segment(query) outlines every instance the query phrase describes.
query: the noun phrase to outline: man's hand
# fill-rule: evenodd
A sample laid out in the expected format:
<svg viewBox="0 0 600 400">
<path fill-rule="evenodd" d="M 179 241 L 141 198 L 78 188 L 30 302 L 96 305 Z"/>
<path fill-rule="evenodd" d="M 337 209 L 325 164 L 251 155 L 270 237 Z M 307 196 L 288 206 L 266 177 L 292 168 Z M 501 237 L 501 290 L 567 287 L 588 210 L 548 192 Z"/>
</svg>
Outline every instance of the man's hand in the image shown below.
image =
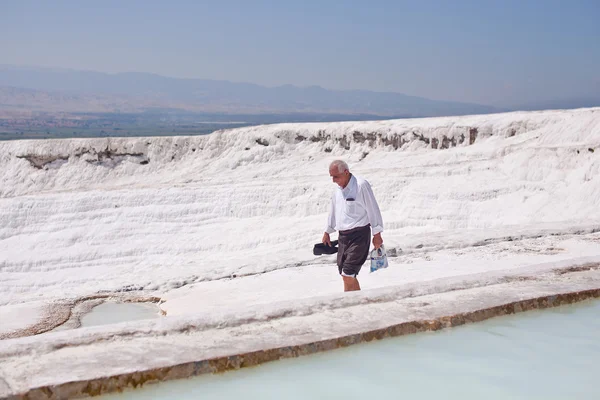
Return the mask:
<svg viewBox="0 0 600 400">
<path fill-rule="evenodd" d="M 372 242 L 375 249 L 376 249 L 380 248 L 383 243 L 383 240 L 380 233 L 374 234 Z"/>
<path fill-rule="evenodd" d="M 325 232 L 322 239 L 322 243 L 326 244 L 331 247 L 331 244 L 330 237 L 329 233 Z"/>
</svg>

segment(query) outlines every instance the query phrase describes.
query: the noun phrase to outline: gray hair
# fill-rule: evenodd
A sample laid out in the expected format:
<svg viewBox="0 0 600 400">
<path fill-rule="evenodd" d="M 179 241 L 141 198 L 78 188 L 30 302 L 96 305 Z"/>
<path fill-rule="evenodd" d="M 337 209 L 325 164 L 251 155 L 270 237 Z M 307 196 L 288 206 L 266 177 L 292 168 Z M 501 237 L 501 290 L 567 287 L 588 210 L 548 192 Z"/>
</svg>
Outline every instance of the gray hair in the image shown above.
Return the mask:
<svg viewBox="0 0 600 400">
<path fill-rule="evenodd" d="M 330 163 L 329 169 L 337 168 L 338 172 L 341 173 L 342 173 L 347 170 L 348 171 L 349 171 L 349 167 L 348 167 L 347 163 L 342 160 L 336 160 Z"/>
</svg>

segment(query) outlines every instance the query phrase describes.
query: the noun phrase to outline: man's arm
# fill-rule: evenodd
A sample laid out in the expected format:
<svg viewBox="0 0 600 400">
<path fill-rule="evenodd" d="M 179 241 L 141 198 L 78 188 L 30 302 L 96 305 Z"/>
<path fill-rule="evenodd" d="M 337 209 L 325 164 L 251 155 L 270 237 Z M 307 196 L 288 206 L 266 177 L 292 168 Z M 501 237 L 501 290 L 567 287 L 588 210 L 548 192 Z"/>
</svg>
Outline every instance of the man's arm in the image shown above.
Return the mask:
<svg viewBox="0 0 600 400">
<path fill-rule="evenodd" d="M 329 207 L 328 217 L 327 221 L 327 225 L 325 229 L 325 232 L 322 239 L 322 243 L 326 243 L 327 245 L 331 246 L 330 239 L 330 234 L 336 231 L 335 207 L 335 195 L 332 195 L 331 201 Z"/>
<path fill-rule="evenodd" d="M 375 248 L 379 248 L 383 242 L 381 236 L 381 232 L 383 232 L 383 221 L 381 213 L 370 184 L 365 180 L 362 190 L 363 199 L 366 209 L 373 236 L 373 244 Z"/>
</svg>

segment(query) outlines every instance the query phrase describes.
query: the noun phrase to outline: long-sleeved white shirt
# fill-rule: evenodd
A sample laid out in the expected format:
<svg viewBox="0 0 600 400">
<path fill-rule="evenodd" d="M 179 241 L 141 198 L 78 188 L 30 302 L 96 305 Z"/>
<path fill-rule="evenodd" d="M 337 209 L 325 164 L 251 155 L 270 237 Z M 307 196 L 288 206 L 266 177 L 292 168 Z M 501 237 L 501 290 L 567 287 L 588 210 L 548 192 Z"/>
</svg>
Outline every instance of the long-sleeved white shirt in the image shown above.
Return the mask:
<svg viewBox="0 0 600 400">
<path fill-rule="evenodd" d="M 383 231 L 383 220 L 376 200 L 370 185 L 367 181 L 359 177 L 352 175 L 350 180 L 346 187 L 342 189 L 338 186 L 335 190 L 332 196 L 327 223 L 326 232 L 331 233 L 337 231 L 343 231 L 370 224 L 372 233 L 374 235 Z"/>
</svg>

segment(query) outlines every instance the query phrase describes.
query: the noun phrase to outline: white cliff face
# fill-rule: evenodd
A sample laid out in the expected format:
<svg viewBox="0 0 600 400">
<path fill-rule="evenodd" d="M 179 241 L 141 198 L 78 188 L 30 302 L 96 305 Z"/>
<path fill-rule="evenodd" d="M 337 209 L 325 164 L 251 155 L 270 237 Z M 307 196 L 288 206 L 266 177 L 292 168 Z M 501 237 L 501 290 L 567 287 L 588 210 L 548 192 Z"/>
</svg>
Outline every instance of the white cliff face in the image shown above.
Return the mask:
<svg viewBox="0 0 600 400">
<path fill-rule="evenodd" d="M 80 357 L 78 346 L 93 345 L 98 354 L 107 354 L 102 343 L 109 338 L 136 338 L 128 368 L 143 368 L 146 364 L 140 352 L 155 343 L 169 343 L 164 363 L 177 363 L 177 354 L 192 357 L 185 347 L 190 332 L 199 331 L 197 340 L 212 349 L 203 337 L 209 329 L 214 340 L 230 335 L 220 329 L 238 329 L 259 349 L 267 320 L 283 326 L 296 326 L 287 317 L 310 319 L 311 338 L 336 335 L 351 325 L 357 329 L 384 323 L 397 300 L 428 295 L 433 299 L 416 303 L 402 318 L 419 316 L 418 305 L 440 300 L 444 293 L 458 293 L 452 302 L 477 308 L 476 295 L 459 296 L 461 290 L 489 288 L 491 302 L 500 301 L 507 287 L 519 295 L 517 275 L 524 273 L 553 281 L 553 271 L 600 261 L 600 109 L 590 109 L 368 122 L 285 124 L 220 131 L 207 136 L 25 141 L 0 142 L 0 321 L 0 339 L 44 332 L 67 318 L 76 303 L 99 296 L 134 297 L 160 296 L 166 317 L 155 320 L 64 331 L 0 341 L 0 358 L 8 370 L 0 369 L 17 381 L 35 358 L 47 353 L 49 366 L 62 357 L 55 350 L 70 342 L 69 354 Z M 364 292 L 345 296 L 333 256 L 313 257 L 312 246 L 321 240 L 333 184 L 328 174 L 328 164 L 339 157 L 347 161 L 354 173 L 370 181 L 384 217 L 383 241 L 391 256 L 389 268 L 369 275 L 367 265 L 359 276 Z M 592 280 L 580 278 L 570 288 L 590 287 Z M 280 337 L 291 339 L 302 333 L 295 328 Z M 328 321 L 333 314 L 340 323 L 334 327 Z M 80 376 L 93 376 L 83 365 Z M 529 288 L 527 293 L 548 293 Z"/>
<path fill-rule="evenodd" d="M 332 185 L 326 168 L 336 157 L 347 160 L 353 172 L 370 180 L 384 217 L 386 248 L 406 251 L 435 235 L 435 247 L 461 246 L 469 241 L 465 233 L 483 239 L 501 229 L 503 235 L 549 228 L 563 229 L 600 223 L 600 109 L 573 110 L 388 121 L 314 124 L 286 124 L 245 128 L 196 137 L 184 137 L 23 141 L 0 142 L 0 254 L 0 267 L 5 278 L 0 281 L 1 303 L 7 304 L 125 290 L 167 290 L 205 280 L 262 272 L 314 261 L 310 247 L 320 239 Z"/>
</svg>

